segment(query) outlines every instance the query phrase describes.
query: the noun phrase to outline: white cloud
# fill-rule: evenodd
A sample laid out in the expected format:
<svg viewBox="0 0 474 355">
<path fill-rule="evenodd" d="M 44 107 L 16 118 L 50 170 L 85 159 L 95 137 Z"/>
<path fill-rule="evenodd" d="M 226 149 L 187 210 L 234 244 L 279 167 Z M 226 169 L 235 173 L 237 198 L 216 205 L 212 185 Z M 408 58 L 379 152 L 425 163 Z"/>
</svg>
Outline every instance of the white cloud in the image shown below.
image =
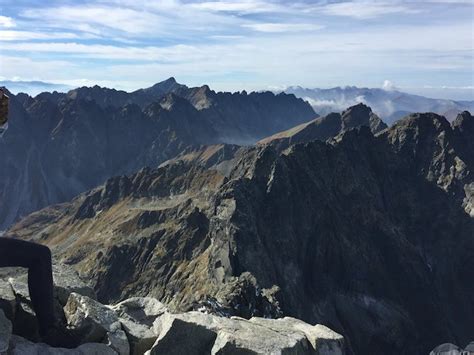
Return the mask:
<svg viewBox="0 0 474 355">
<path fill-rule="evenodd" d="M 256 31 L 268 33 L 273 33 L 294 32 L 301 32 L 319 30 L 325 27 L 324 26 L 307 23 L 291 24 L 293 23 L 255 23 L 253 24 L 243 24 L 242 27 L 249 28 Z"/>
<path fill-rule="evenodd" d="M 77 70 L 77 66 L 67 61 L 53 60 L 33 60 L 24 56 L 6 56 L 2 55 L 0 59 L 2 71 L 11 75 L 10 80 L 21 80 L 21 79 L 30 81 L 35 80 L 49 81 L 44 79 L 56 77 L 58 73 L 60 73 L 65 76 L 74 71 Z M 17 75 L 21 73 L 21 78 Z"/>
<path fill-rule="evenodd" d="M 52 32 L 48 33 L 25 31 L 0 30 L 0 41 L 15 41 L 34 40 L 39 39 L 43 40 L 50 39 L 76 39 L 82 37 L 77 34 L 68 32 Z"/>
<path fill-rule="evenodd" d="M 238 28 L 244 20 L 230 14 L 222 13 L 203 8 L 195 8 L 194 4 L 182 3 L 174 0 L 153 2 L 149 1 L 109 0 L 96 5 L 66 6 L 36 9 L 26 9 L 19 14 L 38 26 L 64 29 L 96 34 L 106 39 L 112 38 L 116 39 L 120 36 L 125 39 L 136 38 L 154 38 L 158 39 L 195 38 L 201 33 L 208 35 L 219 34 L 232 28 Z"/>
<path fill-rule="evenodd" d="M 16 26 L 15 21 L 10 17 L 0 15 L 0 27 L 10 28 Z"/>
<path fill-rule="evenodd" d="M 160 25 L 164 21 L 160 16 L 144 11 L 138 11 L 126 8 L 93 6 L 64 6 L 55 8 L 29 9 L 20 14 L 24 17 L 36 20 L 64 28 L 82 28 L 86 31 L 97 32 L 97 27 L 104 27 L 128 33 L 135 34 L 146 33 Z"/>
<path fill-rule="evenodd" d="M 393 2 L 356 1 L 351 2 L 345 2 L 329 4 L 321 8 L 322 12 L 329 15 L 351 17 L 359 19 L 369 19 L 385 15 L 400 13 L 410 14 L 411 13 L 417 13 L 421 10 L 409 7 L 401 3 Z"/>
<path fill-rule="evenodd" d="M 472 70 L 472 20 L 463 7 L 433 3 L 467 3 L 462 0 L 429 0 L 423 1 L 395 0 L 359 0 L 342 2 L 298 0 L 292 3 L 278 0 L 235 0 L 192 2 L 185 0 L 100 0 L 93 2 L 86 0 L 85 5 L 76 5 L 31 7 L 15 16 L 17 30 L 0 31 L 2 71 L 14 75 L 35 72 L 29 69 L 34 68 L 44 81 L 84 79 L 88 82 L 119 83 L 136 88 L 133 83 L 153 82 L 173 75 L 182 75 L 186 83 L 209 83 L 213 86 L 243 88 L 298 84 L 310 86 L 325 84 L 330 85 L 356 84 L 378 86 L 387 77 L 396 78 L 398 84 L 406 84 L 400 77 L 413 77 L 414 82 L 424 76 L 439 76 L 454 73 L 452 81 L 446 80 L 443 84 L 457 84 L 456 79 Z M 51 64 L 57 58 L 64 59 L 59 79 Z M 449 10 L 444 21 L 439 23 L 439 9 Z M 356 21 L 360 19 L 372 19 L 391 14 L 381 21 Z M 6 59 L 5 55 L 32 60 L 30 62 Z M 402 16 L 424 10 L 423 17 Z M 87 41 L 87 37 L 97 37 L 99 41 Z"/>
<path fill-rule="evenodd" d="M 213 36 L 209 36 L 209 38 L 219 40 L 233 40 L 246 38 L 244 36 L 240 35 L 211 35 Z"/>
<path fill-rule="evenodd" d="M 389 80 L 386 80 L 383 82 L 382 89 L 388 91 L 396 90 L 396 88 L 394 84 Z"/>
<path fill-rule="evenodd" d="M 254 13 L 269 12 L 277 10 L 278 8 L 277 6 L 269 3 L 256 1 L 216 1 L 209 2 L 204 2 L 192 4 L 191 6 L 197 9 L 203 10 L 207 10 L 219 12 L 229 12 L 250 13 Z"/>
<path fill-rule="evenodd" d="M 91 58 L 126 60 L 153 61 L 161 61 L 166 62 L 194 60 L 198 58 L 202 58 L 206 54 L 196 47 L 187 45 L 176 45 L 164 47 L 134 47 L 130 46 L 122 47 L 110 45 L 85 44 L 70 42 L 54 42 L 44 43 L 27 42 L 23 43 L 5 43 L 1 48 L 12 51 L 38 53 L 42 52 L 49 53 L 58 53 L 67 54 Z"/>
</svg>

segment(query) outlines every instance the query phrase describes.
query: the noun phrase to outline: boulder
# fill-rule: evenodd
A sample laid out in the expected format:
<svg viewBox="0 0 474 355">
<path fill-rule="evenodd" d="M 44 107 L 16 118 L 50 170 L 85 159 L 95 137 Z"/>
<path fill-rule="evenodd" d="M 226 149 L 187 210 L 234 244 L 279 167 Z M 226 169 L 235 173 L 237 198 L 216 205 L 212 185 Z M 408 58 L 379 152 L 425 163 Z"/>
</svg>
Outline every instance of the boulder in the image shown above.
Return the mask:
<svg viewBox="0 0 474 355">
<path fill-rule="evenodd" d="M 286 317 L 277 319 L 253 318 L 249 320 L 252 323 L 264 326 L 279 332 L 302 332 L 308 340 L 317 355 L 333 355 L 344 354 L 344 340 L 343 336 L 320 324 L 314 325 L 314 326 L 292 317 Z"/>
<path fill-rule="evenodd" d="M 7 317 L 13 321 L 14 325 L 14 333 L 32 340 L 38 340 L 38 329 L 36 320 L 36 316 L 31 303 L 28 286 L 28 275 L 26 269 L 22 268 L 10 268 L 6 274 L 0 279 L 0 308 L 4 310 Z M 62 308 L 67 302 L 70 293 L 75 292 L 96 300 L 96 295 L 93 289 L 82 280 L 74 269 L 67 265 L 55 263 L 53 266 L 53 274 L 55 297 L 55 316 L 61 322 L 65 321 Z M 8 275 L 8 283 L 7 283 L 5 275 Z"/>
<path fill-rule="evenodd" d="M 8 280 L 15 296 L 16 300 L 16 305 L 15 316 L 13 320 L 13 333 L 32 340 L 39 340 L 38 330 L 38 326 L 35 312 L 34 312 L 30 298 L 27 281 L 27 275 L 23 273 L 24 274 L 18 274 L 17 278 L 10 277 Z"/>
<path fill-rule="evenodd" d="M 55 288 L 56 296 L 63 307 L 67 302 L 69 295 L 73 292 L 86 296 L 92 299 L 96 300 L 97 298 L 96 294 L 92 287 L 88 285 L 83 281 L 75 270 L 68 266 L 61 264 L 53 264 L 53 276 Z"/>
<path fill-rule="evenodd" d="M 54 348 L 42 343 L 33 343 L 21 337 L 13 335 L 10 344 L 10 348 L 8 354 L 15 355 L 117 355 L 117 352 L 104 344 L 94 343 L 90 343 L 84 344 L 74 349 Z"/>
<path fill-rule="evenodd" d="M 104 342 L 121 355 L 128 355 L 130 351 L 129 344 L 125 333 L 122 329 L 121 324 L 117 316 L 113 310 L 90 298 L 73 292 L 70 295 L 64 309 L 65 314 L 69 327 L 75 330 L 80 337 L 82 343 L 91 342 Z"/>
<path fill-rule="evenodd" d="M 458 346 L 454 344 L 450 343 L 445 343 L 438 346 L 430 352 L 430 355 L 461 355 L 462 353 L 462 349 Z"/>
<path fill-rule="evenodd" d="M 301 332 L 296 332 L 290 329 L 278 329 L 278 330 L 252 323 L 244 319 L 234 319 L 235 326 L 218 330 L 218 335 L 210 354 L 228 355 L 237 353 L 242 354 L 312 354 L 312 347 L 305 335 Z"/>
<path fill-rule="evenodd" d="M 185 314 L 174 314 L 166 313 L 155 321 L 154 327 L 159 336 L 152 348 L 145 354 L 150 355 L 166 354 L 173 355 L 188 354 L 186 355 L 210 354 L 215 339 L 217 335 L 214 329 L 217 325 L 213 323 L 217 317 L 197 312 L 190 312 Z M 225 317 L 221 319 L 227 320 Z"/>
<path fill-rule="evenodd" d="M 276 320 L 253 318 L 249 320 L 237 317 L 227 318 L 196 312 L 188 312 L 181 314 L 174 314 L 166 313 L 156 320 L 154 327 L 159 336 L 149 353 L 150 355 L 157 354 L 221 354 L 301 354 L 344 355 L 344 345 L 342 336 L 321 325 L 312 326 L 296 319 L 287 317 Z"/>
<path fill-rule="evenodd" d="M 16 306 L 16 299 L 15 295 L 9 282 L 4 280 L 0 279 L 0 310 L 3 310 L 4 314 L 8 319 L 13 320 L 14 318 Z"/>
<path fill-rule="evenodd" d="M 153 328 L 153 322 L 167 310 L 165 306 L 155 298 L 147 297 L 135 297 L 123 301 L 114 306 L 110 307 L 117 315 L 127 336 L 130 346 L 130 353 L 134 355 L 142 354 L 146 351 L 151 348 L 158 336 Z"/>
</svg>

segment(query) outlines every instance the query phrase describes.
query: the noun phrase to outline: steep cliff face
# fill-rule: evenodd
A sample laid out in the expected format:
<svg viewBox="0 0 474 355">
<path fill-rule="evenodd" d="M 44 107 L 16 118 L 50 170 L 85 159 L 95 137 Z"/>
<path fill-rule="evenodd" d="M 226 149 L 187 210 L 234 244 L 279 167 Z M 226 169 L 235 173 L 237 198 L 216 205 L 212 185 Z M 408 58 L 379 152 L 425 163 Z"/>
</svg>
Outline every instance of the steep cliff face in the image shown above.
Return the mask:
<svg viewBox="0 0 474 355">
<path fill-rule="evenodd" d="M 410 162 L 417 171 L 428 180 L 436 184 L 456 199 L 459 203 L 463 204 L 467 213 L 472 213 L 472 189 L 474 161 L 474 140 L 473 117 L 466 111 L 456 119 L 451 126 L 444 117 L 431 113 L 411 115 L 395 124 L 390 130 L 383 133 L 397 152 L 410 158 Z"/>
<path fill-rule="evenodd" d="M 314 118 L 315 114 L 309 104 L 291 95 L 276 95 L 269 93 L 216 93 L 207 87 L 189 88 L 171 79 L 151 87 L 131 93 L 98 87 L 75 89 L 66 94 L 54 93 L 44 93 L 33 98 L 23 94 L 11 95 L 10 128 L 0 142 L 0 231 L 4 229 L 20 217 L 51 204 L 69 200 L 78 194 L 101 184 L 109 177 L 124 174 L 129 174 L 146 166 L 154 167 L 188 149 L 205 144 L 228 143 L 253 143 L 264 136 Z"/>
<path fill-rule="evenodd" d="M 218 168 L 226 159 L 215 159 L 217 165 L 194 164 L 204 155 L 173 161 L 158 169 L 145 169 L 133 175 L 109 179 L 106 184 L 67 203 L 34 213 L 13 227 L 7 234 L 46 243 L 53 247 L 54 253 L 92 280 L 100 300 L 109 302 L 135 295 L 156 297 L 174 309 L 183 310 L 202 306 L 236 315 L 291 315 L 312 323 L 325 324 L 343 335 L 351 353 L 372 354 L 426 353 L 442 342 L 467 343 L 472 335 L 470 324 L 474 321 L 473 288 L 474 269 L 470 265 L 474 257 L 474 220 L 469 214 L 472 209 L 472 195 L 468 195 L 473 182 L 473 150 L 467 149 L 472 139 L 472 116 L 465 114 L 451 126 L 443 117 L 431 114 L 416 114 L 375 136 L 366 126 L 346 131 L 327 142 L 317 141 L 294 145 L 281 152 L 270 145 L 242 149 L 232 156 L 226 175 Z"/>
</svg>

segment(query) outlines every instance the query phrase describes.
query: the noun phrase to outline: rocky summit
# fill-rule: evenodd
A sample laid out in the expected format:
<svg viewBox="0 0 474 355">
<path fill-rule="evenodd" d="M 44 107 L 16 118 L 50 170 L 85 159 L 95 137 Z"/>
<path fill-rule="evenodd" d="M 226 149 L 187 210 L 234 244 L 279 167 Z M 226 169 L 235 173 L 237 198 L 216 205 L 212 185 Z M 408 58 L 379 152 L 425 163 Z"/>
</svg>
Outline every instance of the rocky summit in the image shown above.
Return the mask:
<svg viewBox="0 0 474 355">
<path fill-rule="evenodd" d="M 412 114 L 386 129 L 364 106 L 309 124 L 316 127 L 334 121 L 334 136 L 325 141 L 315 138 L 281 148 L 267 143 L 241 149 L 222 145 L 187 151 L 184 155 L 157 168 L 146 168 L 132 174 L 118 176 L 66 203 L 49 207 L 28 216 L 8 230 L 6 235 L 48 244 L 61 262 L 71 266 L 90 282 L 99 302 L 110 305 L 132 297 L 149 297 L 159 300 L 171 311 L 182 315 L 161 317 L 155 326 L 159 331 L 155 351 L 169 351 L 179 343 L 168 331 L 174 329 L 180 334 L 189 334 L 188 323 L 202 325 L 192 333 L 201 339 L 191 346 L 201 349 L 233 349 L 257 325 L 277 332 L 272 342 L 245 343 L 255 352 L 272 353 L 271 346 L 315 349 L 309 333 L 293 333 L 282 338 L 288 328 L 309 329 L 293 317 L 311 324 L 321 324 L 343 335 L 347 354 L 426 354 L 442 343 L 467 344 L 473 340 L 474 298 L 472 261 L 474 257 L 473 185 L 474 151 L 473 117 L 465 111 L 451 125 L 444 117 L 430 113 Z M 69 296 L 72 319 L 80 323 L 82 302 Z M 339 339 L 335 334 L 319 326 L 307 330 L 312 334 L 327 334 Z M 107 334 L 117 328 L 111 320 L 100 334 Z M 186 312 L 204 310 L 213 316 Z M 218 321 L 219 332 L 214 322 L 216 316 L 226 316 Z"/>
<path fill-rule="evenodd" d="M 67 339 L 74 339 L 74 345 L 70 341 L 67 348 L 53 347 L 37 341 L 37 332 L 35 315 L 31 308 L 31 303 L 24 275 L 21 270 L 2 270 L 0 277 L 1 290 L 0 299 L 0 353 L 15 355 L 92 355 L 187 354 L 191 355 L 214 354 L 287 354 L 344 355 L 344 338 L 323 325 L 311 325 L 293 318 L 269 319 L 254 317 L 249 320 L 237 317 L 227 318 L 201 312 L 172 313 L 157 299 L 149 297 L 134 297 L 113 305 L 103 305 L 97 301 L 94 291 L 71 269 L 65 265 L 55 265 L 54 273 L 57 317 L 61 320 L 64 334 L 69 334 Z"/>
<path fill-rule="evenodd" d="M 276 150 L 283 150 L 294 144 L 309 142 L 315 140 L 320 140 L 324 141 L 355 127 L 365 126 L 369 127 L 374 134 L 379 132 L 388 127 L 377 115 L 372 112 L 371 108 L 363 104 L 358 104 L 345 110 L 341 113 L 331 113 L 327 115 L 302 124 L 285 131 L 277 133 L 258 142 L 258 144 L 272 144 Z"/>
</svg>

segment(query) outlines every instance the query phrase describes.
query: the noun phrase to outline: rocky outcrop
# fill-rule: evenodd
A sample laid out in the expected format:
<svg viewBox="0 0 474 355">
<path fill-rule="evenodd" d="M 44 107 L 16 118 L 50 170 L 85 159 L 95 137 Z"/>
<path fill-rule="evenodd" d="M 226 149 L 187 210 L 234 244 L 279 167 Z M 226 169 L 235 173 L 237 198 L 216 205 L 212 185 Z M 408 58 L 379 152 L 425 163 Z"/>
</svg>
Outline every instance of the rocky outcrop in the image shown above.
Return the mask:
<svg viewBox="0 0 474 355">
<path fill-rule="evenodd" d="M 312 326 L 296 319 L 286 317 L 279 319 L 251 318 L 250 320 L 234 317 L 228 319 L 197 312 L 189 312 L 182 314 L 173 314 L 167 313 L 156 320 L 154 326 L 159 336 L 151 349 L 147 354 L 188 354 L 192 355 L 207 354 L 285 354 L 312 354 L 329 355 L 344 354 L 344 344 L 342 336 L 321 325 Z M 193 334 L 192 341 L 182 342 L 188 334 Z"/>
<path fill-rule="evenodd" d="M 134 297 L 121 302 L 111 307 L 111 308 L 117 315 L 130 343 L 130 352 L 135 355 L 142 354 L 151 348 L 157 337 L 157 332 L 153 329 L 153 324 L 156 319 L 164 314 L 167 310 L 163 304 L 154 298 L 150 298 Z"/>
<path fill-rule="evenodd" d="M 463 206 L 466 212 L 472 215 L 473 197 L 474 151 L 474 118 L 468 113 L 461 114 L 451 125 L 444 117 L 431 113 L 413 114 L 398 122 L 388 131 L 382 133 L 396 151 L 408 158 L 415 169 L 428 180 L 432 182 L 453 196 L 458 203 Z"/>
<path fill-rule="evenodd" d="M 474 257 L 474 221 L 469 212 L 467 193 L 472 183 L 472 151 L 465 147 L 473 141 L 468 129 L 471 116 L 465 115 L 453 126 L 440 115 L 417 113 L 374 135 L 367 126 L 347 130 L 333 139 L 297 144 L 280 151 L 269 145 L 246 148 L 235 155 L 229 173 L 180 160 L 157 169 L 144 169 L 134 175 L 118 177 L 64 205 L 48 208 L 25 218 L 6 234 L 49 244 L 55 254 L 92 281 L 100 303 L 114 303 L 133 296 L 154 297 L 174 312 L 203 309 L 213 313 L 244 317 L 274 315 L 295 317 L 311 324 L 324 324 L 344 336 L 349 353 L 427 353 L 442 341 L 463 344 L 471 340 L 470 325 L 474 321 L 473 290 L 470 286 L 474 273 L 469 263 Z"/>
<path fill-rule="evenodd" d="M 61 311 L 64 321 L 64 331 L 74 335 L 78 345 L 69 344 L 69 348 L 57 348 L 35 341 L 34 336 L 29 334 L 30 339 L 17 335 L 21 327 L 16 316 L 5 317 L 4 310 L 0 308 L 0 353 L 16 355 L 87 355 L 170 354 L 188 354 L 192 355 L 250 353 L 255 354 L 303 354 L 344 355 L 344 340 L 340 335 L 321 325 L 312 326 L 296 319 L 286 318 L 275 320 L 260 318 L 254 318 L 247 320 L 240 318 L 228 318 L 197 312 L 171 314 L 164 305 L 154 298 L 131 298 L 112 306 L 106 306 L 85 295 L 90 293 L 86 288 L 79 288 L 84 294 L 69 292 L 66 304 Z M 66 266 L 62 264 L 61 269 L 67 271 L 69 281 L 74 273 Z M 14 279 L 10 279 L 10 284 L 20 285 L 24 282 Z M 29 300 L 29 296 L 25 294 L 25 299 L 16 299 L 17 304 Z M 67 289 L 62 286 L 56 285 L 56 291 Z M 35 315 L 32 311 L 31 322 L 35 322 Z M 19 271 L 15 271 L 10 275 L 19 275 Z M 83 282 L 75 274 L 76 281 Z"/>
<path fill-rule="evenodd" d="M 12 335 L 8 350 L 8 354 L 17 355 L 117 355 L 117 352 L 116 352 L 105 344 L 89 343 L 84 344 L 72 349 L 51 347 L 46 344 L 32 342 L 24 338 L 18 336 Z"/>
<path fill-rule="evenodd" d="M 363 104 L 358 104 L 347 109 L 340 113 L 331 113 L 325 116 L 317 118 L 309 122 L 300 125 L 266 138 L 257 143 L 262 145 L 271 144 L 276 150 L 281 151 L 294 144 L 310 142 L 316 140 L 320 140 L 324 141 L 334 137 L 352 128 L 364 126 L 370 127 L 371 131 L 375 134 L 388 127 L 377 115 L 372 112 L 371 108 Z"/>
<path fill-rule="evenodd" d="M 474 353 L 474 342 L 471 342 L 463 349 L 458 346 L 454 344 L 448 343 L 442 344 L 438 346 L 431 351 L 429 355 L 473 355 Z"/>
<path fill-rule="evenodd" d="M 79 334 L 82 341 L 87 342 L 99 342 L 103 341 L 120 355 L 126 355 L 130 353 L 130 348 L 127 337 L 117 316 L 112 310 L 92 299 L 75 293 L 71 293 L 65 306 L 64 310 L 68 326 L 72 328 Z"/>
</svg>

